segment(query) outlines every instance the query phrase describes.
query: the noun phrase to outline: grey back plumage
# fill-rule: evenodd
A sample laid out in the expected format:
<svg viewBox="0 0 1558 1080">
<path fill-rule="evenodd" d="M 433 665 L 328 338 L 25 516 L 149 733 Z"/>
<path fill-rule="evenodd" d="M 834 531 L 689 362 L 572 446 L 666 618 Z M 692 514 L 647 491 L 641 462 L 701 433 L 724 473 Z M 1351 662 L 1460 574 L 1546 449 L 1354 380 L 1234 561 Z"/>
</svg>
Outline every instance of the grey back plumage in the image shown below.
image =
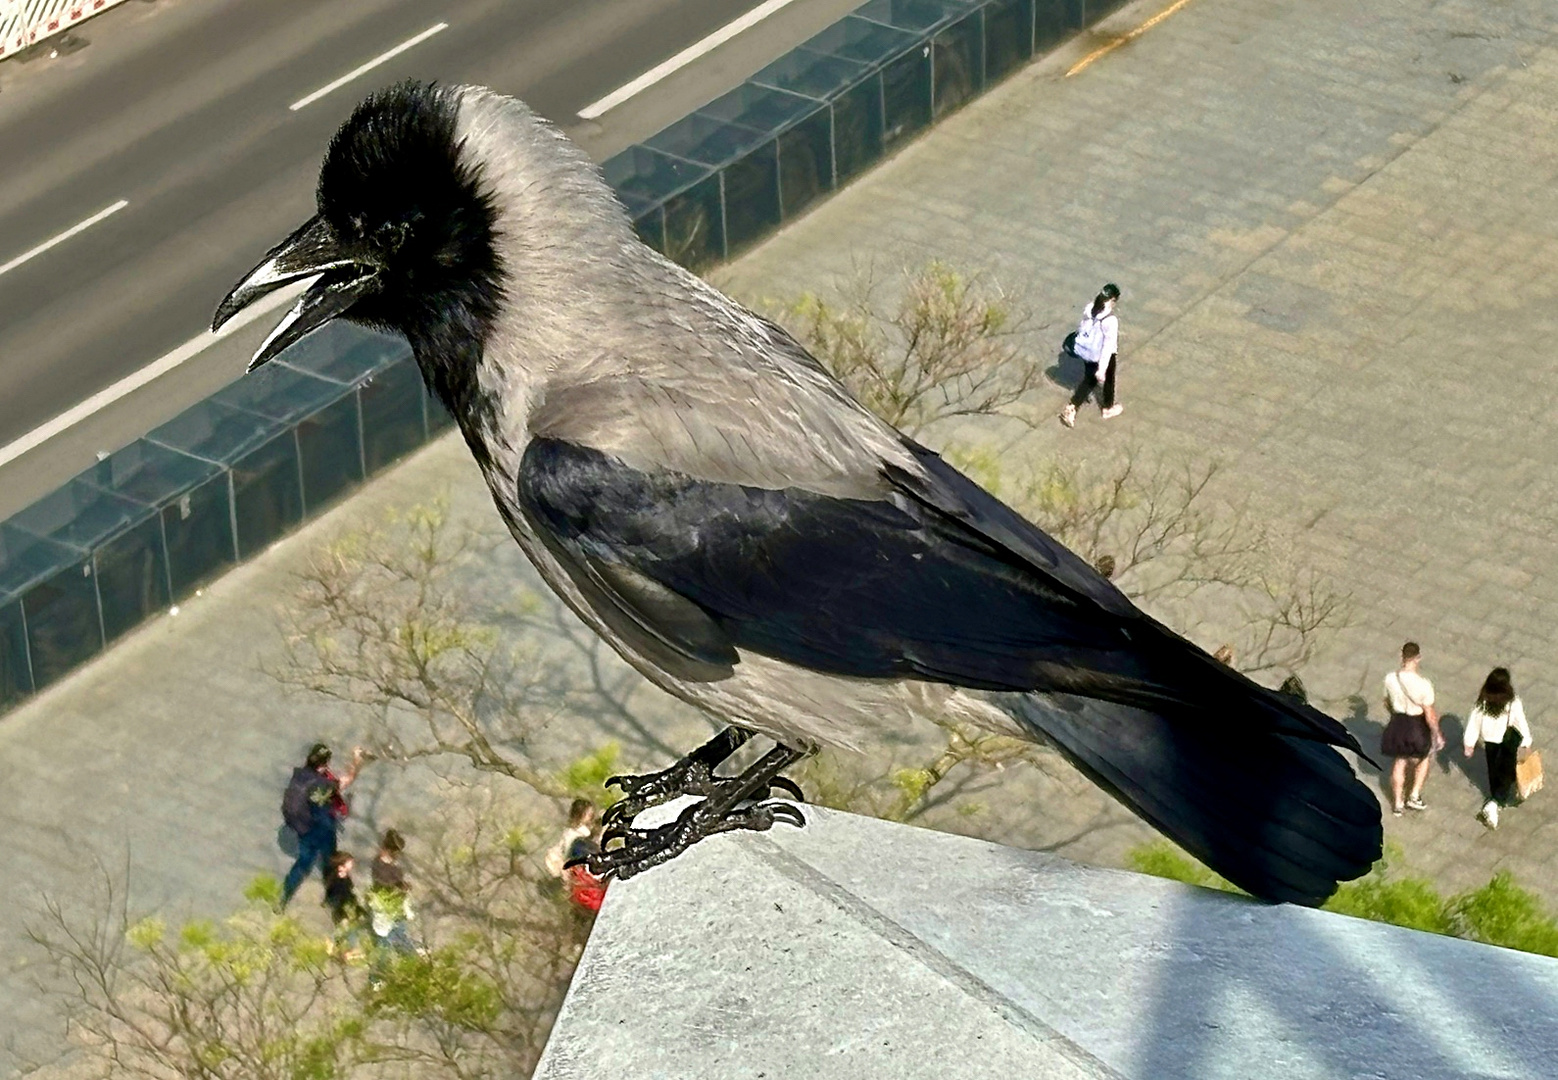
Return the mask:
<svg viewBox="0 0 1558 1080">
<path fill-rule="evenodd" d="M 882 463 L 918 469 L 897 434 L 856 403 L 786 332 L 747 311 L 638 241 L 620 204 L 586 155 L 521 103 L 477 88 L 462 88 L 459 129 L 465 148 L 501 209 L 497 234 L 508 304 L 487 343 L 479 380 L 501 404 L 500 440 L 518 452 L 532 436 L 552 437 L 600 450 L 636 467 L 675 470 L 698 478 L 772 488 L 798 487 L 824 494 L 882 497 Z"/>
</svg>

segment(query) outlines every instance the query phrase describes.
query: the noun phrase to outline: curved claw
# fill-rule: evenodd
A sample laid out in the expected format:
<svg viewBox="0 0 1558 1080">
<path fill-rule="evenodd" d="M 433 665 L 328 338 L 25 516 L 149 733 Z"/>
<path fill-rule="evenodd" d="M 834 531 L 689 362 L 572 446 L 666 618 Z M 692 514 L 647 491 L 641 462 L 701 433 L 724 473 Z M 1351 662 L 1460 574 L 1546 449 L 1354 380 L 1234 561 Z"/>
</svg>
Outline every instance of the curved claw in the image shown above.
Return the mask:
<svg viewBox="0 0 1558 1080">
<path fill-rule="evenodd" d="M 631 782 L 639 780 L 639 777 L 631 775 L 613 775 L 604 780 L 602 784 L 603 788 L 621 787 L 625 794 L 631 794 L 631 791 L 627 785 Z"/>
<path fill-rule="evenodd" d="M 614 803 L 603 812 L 601 822 L 604 827 L 609 829 L 623 822 L 631 823 L 632 819 L 643 809 L 634 805 L 636 801 L 630 797 Z"/>
<path fill-rule="evenodd" d="M 632 831 L 630 826 L 624 825 L 614 825 L 603 830 L 600 841 L 603 851 L 613 840 L 627 840 Z"/>
<path fill-rule="evenodd" d="M 800 827 L 805 827 L 805 819 L 801 811 L 791 804 L 782 802 L 765 805 L 775 823 L 782 821 Z"/>
<path fill-rule="evenodd" d="M 805 802 L 805 796 L 801 788 L 795 782 L 784 776 L 775 776 L 769 783 L 771 795 L 775 788 L 789 793 L 795 801 Z"/>
</svg>

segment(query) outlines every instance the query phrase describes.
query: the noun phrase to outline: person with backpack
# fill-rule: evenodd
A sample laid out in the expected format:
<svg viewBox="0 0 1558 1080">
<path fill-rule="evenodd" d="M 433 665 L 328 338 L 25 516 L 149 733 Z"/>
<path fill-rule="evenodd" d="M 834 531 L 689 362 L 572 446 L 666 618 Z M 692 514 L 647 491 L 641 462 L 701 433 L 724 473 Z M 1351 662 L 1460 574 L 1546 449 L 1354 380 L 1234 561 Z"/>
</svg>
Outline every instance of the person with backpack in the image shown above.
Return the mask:
<svg viewBox="0 0 1558 1080">
<path fill-rule="evenodd" d="M 339 828 L 349 812 L 343 792 L 354 782 L 366 753 L 362 747 L 354 747 L 352 765 L 338 777 L 328 768 L 333 753 L 326 744 L 317 743 L 310 750 L 303 766 L 295 768 L 283 797 L 282 814 L 285 824 L 298 835 L 298 847 L 296 860 L 284 879 L 281 906 L 284 910 L 311 869 L 317 864 L 328 885 L 329 861 L 336 851 Z"/>
<path fill-rule="evenodd" d="M 1078 408 L 1102 382 L 1101 402 L 1103 419 L 1119 416 L 1124 408 L 1115 401 L 1118 363 L 1118 320 L 1114 310 L 1121 294 L 1117 285 L 1108 282 L 1085 309 L 1077 331 L 1067 339 L 1067 349 L 1085 364 L 1085 372 L 1071 399 L 1060 415 L 1061 422 L 1069 428 L 1074 426 Z"/>
</svg>

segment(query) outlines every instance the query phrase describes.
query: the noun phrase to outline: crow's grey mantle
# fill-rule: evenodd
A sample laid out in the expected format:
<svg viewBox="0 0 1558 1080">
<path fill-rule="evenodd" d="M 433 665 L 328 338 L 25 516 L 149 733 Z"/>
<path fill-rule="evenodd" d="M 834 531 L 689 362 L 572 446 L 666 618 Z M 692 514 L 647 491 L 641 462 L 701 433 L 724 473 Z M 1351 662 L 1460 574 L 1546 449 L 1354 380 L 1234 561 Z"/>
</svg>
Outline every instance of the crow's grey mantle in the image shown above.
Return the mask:
<svg viewBox="0 0 1558 1080">
<path fill-rule="evenodd" d="M 1558 1075 L 1558 961 L 1298 908 L 1276 907 L 1130 873 L 1087 868 L 1050 856 L 808 807 L 808 828 L 716 837 L 663 867 L 612 886 L 537 1073 L 542 1080 L 670 1078 L 1068 1078 L 1398 1078 L 1538 1077 Z"/>
</svg>

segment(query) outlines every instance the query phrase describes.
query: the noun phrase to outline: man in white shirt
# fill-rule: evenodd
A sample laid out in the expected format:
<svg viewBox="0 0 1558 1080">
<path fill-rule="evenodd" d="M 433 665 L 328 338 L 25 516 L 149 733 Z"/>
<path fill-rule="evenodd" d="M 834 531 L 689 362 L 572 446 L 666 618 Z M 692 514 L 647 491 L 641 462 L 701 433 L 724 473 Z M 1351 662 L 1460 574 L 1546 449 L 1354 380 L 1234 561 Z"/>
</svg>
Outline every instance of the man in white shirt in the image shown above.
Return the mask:
<svg viewBox="0 0 1558 1080">
<path fill-rule="evenodd" d="M 1085 374 L 1059 418 L 1066 427 L 1074 427 L 1077 409 L 1102 382 L 1101 402 L 1103 418 L 1108 419 L 1119 415 L 1124 409 L 1115 402 L 1116 374 L 1118 366 L 1118 319 L 1114 310 L 1121 293 L 1117 285 L 1108 282 L 1085 310 L 1077 332 L 1068 339 L 1070 351 L 1085 363 Z"/>
<path fill-rule="evenodd" d="M 1432 684 L 1419 670 L 1421 652 L 1417 642 L 1408 642 L 1402 647 L 1400 668 L 1386 676 L 1384 682 L 1385 706 L 1390 715 L 1382 739 L 1382 753 L 1392 758 L 1391 787 L 1394 815 L 1401 816 L 1405 808 L 1425 810 L 1422 791 L 1428 775 L 1433 755 L 1444 748 L 1445 741 L 1441 733 Z M 1403 792 L 1409 767 L 1412 773 L 1410 794 L 1404 801 Z"/>
</svg>

